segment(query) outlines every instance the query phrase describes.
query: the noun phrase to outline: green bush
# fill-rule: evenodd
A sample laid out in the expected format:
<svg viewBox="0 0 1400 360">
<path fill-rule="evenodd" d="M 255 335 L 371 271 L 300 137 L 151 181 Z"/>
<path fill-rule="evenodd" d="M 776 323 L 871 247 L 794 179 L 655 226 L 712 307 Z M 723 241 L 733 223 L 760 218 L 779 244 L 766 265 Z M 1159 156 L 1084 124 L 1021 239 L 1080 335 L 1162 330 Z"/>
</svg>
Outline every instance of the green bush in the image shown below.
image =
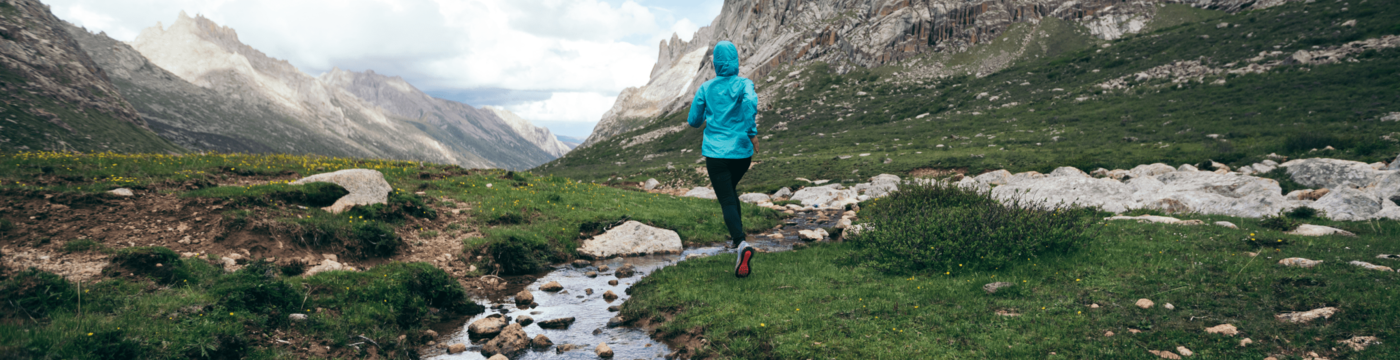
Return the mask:
<svg viewBox="0 0 1400 360">
<path fill-rule="evenodd" d="M 516 275 L 536 272 L 545 266 L 543 259 L 548 258 L 549 251 L 545 239 L 538 235 L 526 231 L 512 230 L 505 230 L 490 235 L 496 240 L 489 244 L 488 252 L 499 266 L 504 275 Z"/>
<path fill-rule="evenodd" d="M 34 268 L 30 268 L 19 273 L 0 284 L 0 310 L 0 317 L 20 319 L 41 318 L 51 311 L 68 307 L 76 303 L 78 293 L 73 285 L 58 275 Z"/>
<path fill-rule="evenodd" d="M 123 274 L 138 274 L 163 284 L 169 284 L 189 279 L 193 277 L 188 269 L 182 263 L 178 254 L 167 248 L 166 247 L 133 247 L 120 250 L 112 257 L 108 266 L 103 269 L 103 273 L 108 276 L 119 276 Z"/>
<path fill-rule="evenodd" d="M 1016 203 L 1003 204 L 975 191 L 949 186 L 925 186 L 908 188 L 872 203 L 860 216 L 873 228 L 853 238 L 858 250 L 854 255 L 857 263 L 890 273 L 906 273 L 976 268 L 992 269 L 1026 261 L 1043 255 L 1064 253 L 1087 246 L 1092 234 L 1087 233 L 1094 209 L 1078 209 L 1042 210 Z"/>
<path fill-rule="evenodd" d="M 347 242 L 346 246 L 348 253 L 361 258 L 367 258 L 389 256 L 395 254 L 403 241 L 397 234 L 392 226 L 379 222 L 364 222 L 356 224 L 351 230 L 352 233 L 350 237 L 353 241 Z"/>
<path fill-rule="evenodd" d="M 1286 214 L 1280 213 L 1281 214 L 1266 216 L 1260 219 L 1259 224 L 1262 227 L 1269 229 L 1281 231 L 1292 231 L 1302 223 Z"/>
<path fill-rule="evenodd" d="M 412 217 L 427 219 L 436 219 L 438 215 L 435 209 L 428 206 L 420 196 L 409 194 L 402 194 L 396 191 L 390 195 L 386 204 L 378 204 L 357 206 L 349 210 L 348 214 L 352 216 L 361 216 L 366 220 L 372 220 L 392 222 L 397 222 Z"/>
<path fill-rule="evenodd" d="M 1311 219 L 1319 216 L 1319 210 L 1309 207 L 1299 207 L 1285 213 L 1289 218 L 1302 220 Z"/>
<path fill-rule="evenodd" d="M 262 314 L 286 314 L 288 310 L 293 310 L 303 296 L 285 282 L 279 280 L 275 275 L 281 271 L 276 266 L 263 260 L 250 263 L 233 274 L 220 278 L 218 282 L 210 288 L 210 294 L 219 299 L 219 304 L 231 310 L 246 311 Z"/>
</svg>

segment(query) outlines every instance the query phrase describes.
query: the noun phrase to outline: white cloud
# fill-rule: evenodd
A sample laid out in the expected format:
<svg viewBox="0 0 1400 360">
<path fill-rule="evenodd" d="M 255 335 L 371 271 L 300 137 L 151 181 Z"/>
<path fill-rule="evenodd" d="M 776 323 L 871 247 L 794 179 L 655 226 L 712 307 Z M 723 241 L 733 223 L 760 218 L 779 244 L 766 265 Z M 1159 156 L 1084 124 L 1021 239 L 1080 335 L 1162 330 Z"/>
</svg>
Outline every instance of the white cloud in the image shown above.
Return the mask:
<svg viewBox="0 0 1400 360">
<path fill-rule="evenodd" d="M 506 106 L 506 109 L 518 115 L 522 118 L 533 121 L 594 122 L 609 110 L 616 99 L 616 96 L 609 96 L 591 92 L 555 92 L 549 99 L 522 103 L 514 105 Z"/>
</svg>

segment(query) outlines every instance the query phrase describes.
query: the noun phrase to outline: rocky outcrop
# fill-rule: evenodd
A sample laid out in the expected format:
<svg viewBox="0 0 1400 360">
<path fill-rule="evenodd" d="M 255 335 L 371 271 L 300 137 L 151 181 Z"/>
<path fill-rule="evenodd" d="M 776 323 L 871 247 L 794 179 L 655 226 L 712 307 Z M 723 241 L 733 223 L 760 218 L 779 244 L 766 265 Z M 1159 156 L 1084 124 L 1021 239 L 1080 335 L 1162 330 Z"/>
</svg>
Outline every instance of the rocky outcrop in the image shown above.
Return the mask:
<svg viewBox="0 0 1400 360">
<path fill-rule="evenodd" d="M 612 228 L 604 233 L 586 241 L 577 250 L 579 254 L 597 259 L 629 255 L 640 255 L 662 253 L 679 253 L 683 248 L 682 242 L 679 236 L 675 231 L 651 226 L 635 221 L 628 221 L 620 225 Z"/>
<path fill-rule="evenodd" d="M 520 324 L 516 323 L 504 327 L 494 338 L 482 346 L 481 351 L 483 355 L 504 355 L 508 357 L 514 356 L 527 349 L 531 345 L 531 340 L 524 331 Z"/>
<path fill-rule="evenodd" d="M 333 213 L 339 213 L 357 205 L 383 204 L 387 202 L 387 196 L 393 189 L 384 178 L 383 174 L 376 170 L 368 169 L 347 169 L 328 173 L 318 174 L 299 179 L 290 184 L 295 185 L 301 185 L 314 182 L 326 182 L 338 185 L 347 190 L 348 194 L 336 200 L 334 204 L 324 209 Z"/>
<path fill-rule="evenodd" d="M 1046 0 L 969 2 L 958 0 L 909 1 L 905 0 L 835 0 L 813 1 L 772 0 L 727 0 L 719 15 L 709 25 L 698 30 L 689 42 L 675 36 L 662 43 L 647 86 L 624 89 L 583 146 L 587 146 L 650 123 L 654 119 L 686 108 L 696 87 L 715 76 L 707 51 L 719 40 L 733 41 L 739 49 L 741 68 L 738 74 L 772 87 L 800 87 L 802 78 L 797 72 L 783 76 L 771 73 L 785 64 L 821 61 L 831 65 L 841 74 L 855 67 L 875 67 L 913 60 L 931 53 L 961 53 L 1005 35 L 1013 24 L 1026 23 L 1038 32 L 1044 26 L 1070 21 L 1085 26 L 1094 37 L 1110 40 L 1143 30 L 1156 15 L 1159 2 L 1189 3 L 1185 1 Z M 1008 66 L 1034 42 L 1034 37 L 1013 40 L 1016 53 L 967 65 L 928 66 L 929 76 L 990 73 Z M 1188 2 L 1194 6 L 1231 11 L 1265 8 L 1282 4 L 1288 0 L 1205 0 Z"/>
</svg>

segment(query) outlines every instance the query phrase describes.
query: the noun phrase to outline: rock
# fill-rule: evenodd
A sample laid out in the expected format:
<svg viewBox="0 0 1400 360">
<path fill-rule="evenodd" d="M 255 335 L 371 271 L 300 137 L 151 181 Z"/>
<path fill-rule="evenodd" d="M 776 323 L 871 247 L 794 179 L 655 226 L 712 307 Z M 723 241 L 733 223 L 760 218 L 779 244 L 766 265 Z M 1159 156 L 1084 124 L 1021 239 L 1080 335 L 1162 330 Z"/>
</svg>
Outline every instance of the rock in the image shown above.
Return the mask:
<svg viewBox="0 0 1400 360">
<path fill-rule="evenodd" d="M 333 183 L 342 187 L 350 193 L 338 199 L 329 207 L 324 208 L 327 212 L 339 213 L 357 205 L 383 204 L 387 203 L 388 195 L 393 189 L 380 172 L 372 169 L 347 169 L 328 173 L 318 174 L 299 179 L 290 184 L 295 185 L 301 185 L 313 182 L 326 182 Z"/>
<path fill-rule="evenodd" d="M 1241 347 L 1245 347 L 1248 345 L 1253 343 L 1253 340 L 1249 338 L 1245 338 L 1241 340 L 1240 341 L 1238 346 Z"/>
<path fill-rule="evenodd" d="M 579 259 L 572 262 L 572 266 L 579 268 L 590 266 L 591 264 L 588 260 Z"/>
<path fill-rule="evenodd" d="M 1139 222 L 1162 223 L 1184 225 L 1200 225 L 1204 223 L 1199 220 L 1181 220 L 1171 217 L 1148 215 L 1135 216 L 1137 217 L 1125 216 L 1115 216 L 1104 219 L 1107 220 L 1136 220 Z"/>
<path fill-rule="evenodd" d="M 617 278 L 624 278 L 634 276 L 636 273 L 635 267 L 631 263 L 626 263 L 617 270 L 614 274 Z"/>
<path fill-rule="evenodd" d="M 1168 165 L 1160 163 L 1156 163 L 1152 164 L 1146 164 L 1135 167 L 1127 172 L 1127 176 L 1133 178 L 1147 177 L 1160 175 L 1176 171 L 1176 169 Z"/>
<path fill-rule="evenodd" d="M 309 277 L 322 272 L 329 271 L 354 271 L 352 267 L 345 266 L 331 259 L 325 259 L 318 265 L 308 269 L 301 275 L 304 277 Z"/>
<path fill-rule="evenodd" d="M 515 304 L 520 305 L 525 305 L 534 302 L 533 294 L 526 289 L 524 289 L 517 293 L 514 298 Z"/>
<path fill-rule="evenodd" d="M 488 360 L 510 360 L 510 358 L 505 356 L 505 355 L 500 354 L 496 354 L 487 359 Z"/>
<path fill-rule="evenodd" d="M 1140 299 L 1135 302 L 1135 305 L 1143 309 L 1148 309 L 1154 306 L 1154 304 L 1151 300 L 1147 299 L 1143 298 L 1145 299 Z"/>
<path fill-rule="evenodd" d="M 618 297 L 615 293 L 610 290 L 608 290 L 601 296 L 605 299 L 603 300 L 610 302 L 618 298 Z"/>
<path fill-rule="evenodd" d="M 1335 189 L 1345 187 L 1365 187 L 1378 180 L 1382 173 L 1372 168 L 1368 164 L 1355 161 L 1319 158 L 1290 160 L 1280 165 L 1286 168 L 1288 174 L 1294 182 L 1310 187 Z"/>
<path fill-rule="evenodd" d="M 506 326 L 506 321 L 502 314 L 494 314 L 478 320 L 469 325 L 468 330 L 469 335 L 473 337 L 493 337 L 498 335 Z"/>
<path fill-rule="evenodd" d="M 527 315 L 521 315 L 516 317 L 516 322 L 520 324 L 522 326 L 527 326 L 533 323 L 535 323 L 534 322 L 533 318 Z"/>
<path fill-rule="evenodd" d="M 1137 334 L 1142 332 L 1141 330 L 1129 328 L 1128 331 L 1132 334 Z"/>
<path fill-rule="evenodd" d="M 1194 166 L 1190 164 L 1182 164 L 1175 170 L 1178 171 L 1188 171 L 1192 172 L 1199 171 L 1199 169 Z"/>
<path fill-rule="evenodd" d="M 838 220 L 836 226 L 835 224 L 834 228 L 839 229 L 845 229 L 851 226 L 852 224 L 850 219 L 846 218 L 841 218 L 843 219 Z"/>
<path fill-rule="evenodd" d="M 542 328 L 559 329 L 566 329 L 575 321 L 575 317 L 567 317 L 563 318 L 560 318 L 542 321 L 538 322 L 538 326 Z"/>
<path fill-rule="evenodd" d="M 1372 336 L 1354 336 L 1353 338 L 1338 341 L 1339 344 L 1345 345 L 1356 351 L 1361 351 L 1371 345 L 1377 345 L 1381 344 L 1379 338 Z"/>
<path fill-rule="evenodd" d="M 532 345 L 537 348 L 547 348 L 553 345 L 553 342 L 549 338 L 542 334 L 538 334 L 532 341 Z"/>
<path fill-rule="evenodd" d="M 1168 310 L 1173 310 L 1175 309 L 1174 305 L 1170 303 L 1167 303 L 1163 305 L 1163 309 L 1164 308 Z M 1184 353 L 1183 355 L 1185 355 Z"/>
<path fill-rule="evenodd" d="M 1206 328 L 1204 332 L 1215 334 L 1220 334 L 1229 336 L 1233 336 L 1238 334 L 1238 330 L 1234 325 L 1228 324 L 1222 324 L 1212 327 Z"/>
<path fill-rule="evenodd" d="M 129 197 L 134 196 L 134 192 L 128 188 L 118 188 L 106 192 L 118 196 Z"/>
<path fill-rule="evenodd" d="M 757 203 L 771 202 L 771 198 L 767 194 L 759 193 L 746 193 L 739 196 L 739 200 L 742 202 L 758 204 Z"/>
<path fill-rule="evenodd" d="M 610 358 L 614 356 L 613 350 L 604 342 L 598 345 L 595 349 L 595 353 L 601 358 Z"/>
<path fill-rule="evenodd" d="M 542 291 L 555 292 L 563 290 L 563 286 L 556 281 L 551 281 L 542 285 L 538 288 Z"/>
<path fill-rule="evenodd" d="M 653 178 L 649 178 L 643 185 L 643 189 L 646 190 L 653 190 L 659 185 L 659 181 Z"/>
<path fill-rule="evenodd" d="M 813 187 L 807 187 L 797 191 L 790 198 L 790 200 L 800 201 L 803 208 L 817 206 L 838 208 L 843 207 L 848 204 L 854 204 L 858 202 L 857 198 L 859 195 L 856 190 L 848 189 L 843 189 L 842 185 L 838 184 Z"/>
<path fill-rule="evenodd" d="M 1361 261 L 1351 261 L 1350 264 L 1362 267 L 1371 270 L 1375 270 L 1389 272 L 1395 272 L 1391 267 L 1381 266 Z"/>
<path fill-rule="evenodd" d="M 1105 337 L 1111 337 L 1115 335 L 1115 333 L 1111 331 L 1106 331 L 1104 334 Z"/>
<path fill-rule="evenodd" d="M 717 199 L 716 192 L 715 194 L 714 190 L 706 187 L 695 187 L 681 196 L 688 197 L 692 197 L 706 199 Z"/>
<path fill-rule="evenodd" d="M 585 294 L 587 295 L 591 295 L 593 292 L 594 291 L 590 288 L 586 288 L 585 290 Z"/>
<path fill-rule="evenodd" d="M 1090 175 L 1077 168 L 1065 166 L 1066 167 L 1059 167 L 1054 170 L 1046 176 L 1055 177 L 1062 177 L 1066 176 L 1075 177 L 1090 178 Z"/>
<path fill-rule="evenodd" d="M 623 325 L 627 321 L 620 315 L 608 319 L 607 327 L 609 328 Z"/>
<path fill-rule="evenodd" d="M 616 256 L 653 254 L 658 253 L 678 253 L 684 249 L 679 235 L 674 231 L 651 226 L 635 221 L 628 221 L 611 229 L 604 233 L 586 241 L 578 248 L 578 252 L 582 255 L 598 259 Z"/>
<path fill-rule="evenodd" d="M 1369 193 L 1343 186 L 1332 190 L 1309 206 L 1323 211 L 1329 219 L 1342 221 L 1358 221 L 1372 219 L 1374 215 L 1382 210 L 1381 198 Z"/>
<path fill-rule="evenodd" d="M 1230 222 L 1226 221 L 1218 221 L 1214 222 L 1215 225 L 1233 229 L 1238 229 L 1238 227 L 1234 224 Z"/>
<path fill-rule="evenodd" d="M 892 193 L 897 191 L 902 179 L 898 176 L 890 174 L 881 174 L 874 177 L 870 178 L 870 182 L 858 184 L 851 189 L 863 195 L 857 197 L 858 201 L 866 201 L 860 197 L 875 198 L 879 198 L 887 196 Z"/>
<path fill-rule="evenodd" d="M 771 198 L 787 198 L 791 196 L 793 192 L 787 187 L 781 188 L 772 195 Z"/>
<path fill-rule="evenodd" d="M 614 286 L 618 285 L 618 281 L 616 280 L 609 280 L 608 283 L 609 285 Z"/>
<path fill-rule="evenodd" d="M 456 354 L 460 353 L 465 352 L 467 348 L 465 344 L 459 343 L 455 343 L 457 344 L 452 344 L 448 346 L 447 351 L 450 354 Z"/>
<path fill-rule="evenodd" d="M 589 271 L 585 273 L 585 277 L 586 276 L 590 278 L 596 278 L 598 275 L 599 274 L 595 271 Z"/>
<path fill-rule="evenodd" d="M 1004 282 L 992 282 L 994 283 L 989 283 L 983 286 L 984 291 L 989 294 L 995 293 L 1000 289 L 1014 286 L 1014 283 Z"/>
<path fill-rule="evenodd" d="M 1194 354 L 1192 351 L 1187 348 L 1183 346 L 1178 346 L 1176 349 L 1178 353 L 1182 356 L 1193 356 Z"/>
<path fill-rule="evenodd" d="M 439 335 L 436 331 L 432 330 L 425 330 L 419 334 L 419 341 L 431 341 L 436 339 Z"/>
<path fill-rule="evenodd" d="M 800 239 L 804 241 L 812 241 L 821 240 L 822 238 L 816 231 L 812 230 L 799 230 L 798 233 Z"/>
<path fill-rule="evenodd" d="M 306 314 L 296 313 L 294 313 L 289 315 L 289 320 L 293 321 L 294 322 L 302 322 L 306 321 L 308 317 L 307 316 Z"/>
<path fill-rule="evenodd" d="M 1400 255 L 1386 254 L 1381 254 L 1376 256 L 1376 258 L 1381 259 L 1400 260 Z"/>
<path fill-rule="evenodd" d="M 1329 235 L 1356 236 L 1355 234 L 1347 231 L 1325 226 L 1306 224 L 1300 225 L 1292 231 L 1286 232 L 1287 234 L 1307 236 L 1324 236 Z"/>
<path fill-rule="evenodd" d="M 1161 358 L 1166 359 L 1179 360 L 1182 358 L 1176 354 L 1169 351 L 1147 350 L 1151 353 Z"/>
<path fill-rule="evenodd" d="M 1292 312 L 1280 314 L 1274 316 L 1280 321 L 1290 323 L 1307 323 L 1319 317 L 1326 319 L 1336 313 L 1340 309 L 1333 307 L 1325 307 L 1302 312 Z"/>
<path fill-rule="evenodd" d="M 1101 308 L 1099 307 L 1101 306 L 1096 303 L 1091 303 L 1093 304 L 1089 305 L 1089 308 L 1094 309 Z"/>
<path fill-rule="evenodd" d="M 611 268 L 607 265 L 606 264 L 602 265 L 599 265 L 597 269 L 598 272 L 605 272 L 609 270 Z"/>
<path fill-rule="evenodd" d="M 497 336 L 482 346 L 481 349 L 482 354 L 489 355 L 504 355 L 508 357 L 514 356 L 527 349 L 532 342 L 520 324 L 511 324 L 503 329 Z"/>
<path fill-rule="evenodd" d="M 1323 262 L 1322 260 L 1311 260 L 1303 258 L 1294 257 L 1282 259 L 1278 262 L 1280 265 L 1287 266 L 1307 268 L 1313 267 Z"/>
<path fill-rule="evenodd" d="M 616 312 L 620 311 L 620 305 L 612 305 L 607 308 L 607 310 L 610 312 Z"/>
</svg>

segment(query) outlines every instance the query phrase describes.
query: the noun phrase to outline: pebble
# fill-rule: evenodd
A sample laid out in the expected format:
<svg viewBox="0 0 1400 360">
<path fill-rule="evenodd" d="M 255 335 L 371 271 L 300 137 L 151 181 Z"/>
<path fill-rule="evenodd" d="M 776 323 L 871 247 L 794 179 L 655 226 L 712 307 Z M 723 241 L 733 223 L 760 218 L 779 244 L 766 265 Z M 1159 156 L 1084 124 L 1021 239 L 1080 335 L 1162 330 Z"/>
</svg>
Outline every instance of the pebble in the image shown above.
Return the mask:
<svg viewBox="0 0 1400 360">
<path fill-rule="evenodd" d="M 563 286 L 556 281 L 552 281 L 547 283 L 540 286 L 540 291 L 555 292 L 563 290 Z"/>
<path fill-rule="evenodd" d="M 532 341 L 532 346 L 539 348 L 547 348 L 553 344 L 551 340 L 543 334 L 538 334 Z"/>
<path fill-rule="evenodd" d="M 509 358 L 502 354 L 496 354 L 487 359 L 488 360 L 510 360 Z"/>
<path fill-rule="evenodd" d="M 461 343 L 457 343 L 449 346 L 447 350 L 449 354 L 454 354 L 461 353 L 466 351 L 466 345 Z"/>
<path fill-rule="evenodd" d="M 1289 323 L 1304 323 L 1309 322 L 1319 317 L 1326 319 L 1336 313 L 1340 309 L 1333 307 L 1325 307 L 1302 312 L 1290 312 L 1276 315 L 1277 320 Z"/>
<path fill-rule="evenodd" d="M 992 282 L 994 283 L 989 283 L 983 286 L 984 291 L 989 294 L 995 293 L 1000 289 L 1014 286 L 1014 284 L 1007 282 Z"/>
<path fill-rule="evenodd" d="M 595 271 L 589 271 L 585 273 L 585 277 L 586 276 L 590 278 L 596 278 L 598 275 L 599 274 Z"/>
<path fill-rule="evenodd" d="M 1377 265 L 1366 262 L 1360 261 L 1351 261 L 1350 264 L 1362 267 L 1366 269 L 1373 270 L 1389 272 L 1395 272 L 1392 268 L 1384 266 Z"/>
<path fill-rule="evenodd" d="M 527 326 L 533 323 L 534 322 L 533 318 L 527 315 L 521 315 L 516 318 L 516 322 L 520 324 L 522 326 Z"/>
<path fill-rule="evenodd" d="M 618 285 L 618 281 L 616 280 L 609 280 L 608 283 L 609 285 L 614 286 Z"/>
<path fill-rule="evenodd" d="M 1175 360 L 1179 360 L 1182 358 L 1176 354 L 1169 351 L 1147 350 L 1151 353 L 1161 358 L 1166 359 Z"/>
<path fill-rule="evenodd" d="M 559 329 L 566 329 L 575 321 L 575 317 L 568 317 L 564 318 L 560 318 L 542 321 L 538 323 L 538 326 L 542 328 Z"/>
<path fill-rule="evenodd" d="M 308 317 L 307 316 L 306 314 L 296 313 L 294 313 L 289 315 L 289 319 L 292 321 L 297 322 L 301 322 L 306 321 Z"/>
<path fill-rule="evenodd" d="M 1288 258 L 1282 259 L 1277 263 L 1284 266 L 1289 266 L 1306 268 L 1310 268 L 1315 266 L 1323 262 L 1322 260 L 1311 260 L 1303 258 L 1294 257 L 1292 258 Z"/>
<path fill-rule="evenodd" d="M 620 305 L 611 305 L 613 306 L 610 306 L 606 309 L 610 312 L 616 312 L 620 311 Z"/>
<path fill-rule="evenodd" d="M 1240 341 L 1239 346 L 1240 347 L 1244 347 L 1248 345 L 1253 343 L 1253 340 L 1249 338 L 1245 338 Z"/>
<path fill-rule="evenodd" d="M 1165 303 L 1163 307 L 1168 310 L 1173 310 L 1176 308 L 1170 303 Z M 1189 356 L 1188 354 L 1187 356 Z"/>
<path fill-rule="evenodd" d="M 613 350 L 605 343 L 599 343 L 595 350 L 595 352 L 599 357 L 604 358 L 610 358 L 614 356 Z"/>
<path fill-rule="evenodd" d="M 522 290 L 515 295 L 515 302 L 517 305 L 526 304 L 531 304 L 534 300 L 532 293 L 527 290 Z"/>
<path fill-rule="evenodd" d="M 1193 356 L 1194 354 L 1191 350 L 1183 346 L 1178 346 L 1176 349 L 1178 353 L 1182 356 Z"/>
<path fill-rule="evenodd" d="M 618 297 L 615 293 L 610 290 L 608 290 L 602 295 L 605 301 L 610 302 L 617 299 Z"/>
<path fill-rule="evenodd" d="M 585 290 L 585 294 L 588 295 L 592 295 L 593 291 L 594 290 L 590 288 L 586 288 Z"/>
<path fill-rule="evenodd" d="M 1209 333 L 1226 335 L 1231 336 L 1238 334 L 1238 330 L 1234 325 L 1228 324 L 1223 324 L 1212 327 L 1206 328 L 1205 332 Z"/>
<path fill-rule="evenodd" d="M 1096 303 L 1094 303 L 1090 305 L 1089 308 L 1094 309 L 1100 308 L 1100 306 Z"/>
<path fill-rule="evenodd" d="M 590 265 L 590 262 L 586 260 L 578 259 L 580 260 L 576 260 L 572 263 L 574 267 L 586 267 Z"/>
<path fill-rule="evenodd" d="M 598 272 L 605 272 L 609 270 L 611 268 L 607 265 L 601 265 L 599 266 L 598 267 Z"/>
<path fill-rule="evenodd" d="M 1106 331 L 1104 335 L 1106 337 L 1111 337 L 1115 335 L 1115 333 L 1111 331 Z"/>
<path fill-rule="evenodd" d="M 625 323 L 625 319 L 620 315 L 609 319 L 608 323 L 607 324 L 608 327 L 614 327 L 619 326 Z"/>
<path fill-rule="evenodd" d="M 1140 299 L 1136 301 L 1135 305 L 1143 309 L 1148 309 L 1154 306 L 1154 304 L 1151 300 L 1147 299 L 1143 298 L 1145 299 Z"/>
</svg>

